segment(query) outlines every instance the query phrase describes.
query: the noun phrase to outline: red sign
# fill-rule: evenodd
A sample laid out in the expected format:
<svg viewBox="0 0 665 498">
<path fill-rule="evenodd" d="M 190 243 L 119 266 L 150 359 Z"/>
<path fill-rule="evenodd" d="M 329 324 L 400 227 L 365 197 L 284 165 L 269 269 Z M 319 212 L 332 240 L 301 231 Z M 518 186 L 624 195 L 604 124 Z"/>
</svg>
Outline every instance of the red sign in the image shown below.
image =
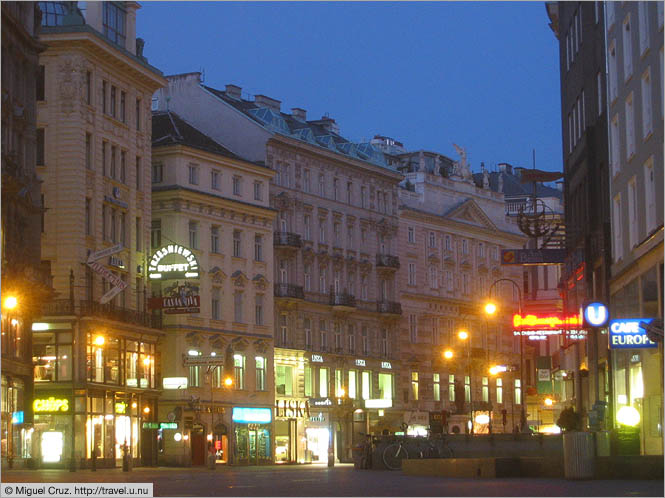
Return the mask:
<svg viewBox="0 0 665 498">
<path fill-rule="evenodd" d="M 577 328 L 581 327 L 580 317 L 577 315 L 571 315 L 553 314 L 541 316 L 530 314 L 523 316 L 515 314 L 513 318 L 513 326 L 522 330 L 527 329 L 537 330 L 546 329 L 564 329 Z"/>
</svg>

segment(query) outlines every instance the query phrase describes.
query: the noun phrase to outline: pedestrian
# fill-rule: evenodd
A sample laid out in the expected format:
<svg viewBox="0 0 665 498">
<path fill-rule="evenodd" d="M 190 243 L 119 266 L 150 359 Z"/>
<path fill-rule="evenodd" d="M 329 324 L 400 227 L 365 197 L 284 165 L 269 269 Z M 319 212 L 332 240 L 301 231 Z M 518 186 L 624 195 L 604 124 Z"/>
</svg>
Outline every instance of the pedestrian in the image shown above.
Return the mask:
<svg viewBox="0 0 665 498">
<path fill-rule="evenodd" d="M 209 443 L 208 456 L 208 465 L 211 470 L 214 470 L 216 465 L 216 450 L 214 445 L 211 441 L 211 443 Z"/>
</svg>

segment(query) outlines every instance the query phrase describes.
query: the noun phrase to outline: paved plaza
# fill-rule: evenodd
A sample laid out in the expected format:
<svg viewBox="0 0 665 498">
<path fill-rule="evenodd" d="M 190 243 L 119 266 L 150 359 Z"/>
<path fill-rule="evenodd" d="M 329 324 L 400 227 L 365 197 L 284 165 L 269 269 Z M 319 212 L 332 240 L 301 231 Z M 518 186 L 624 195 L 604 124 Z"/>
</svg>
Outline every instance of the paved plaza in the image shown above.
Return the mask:
<svg viewBox="0 0 665 498">
<path fill-rule="evenodd" d="M 65 470 L 3 471 L 2 482 L 154 482 L 154 496 L 531 496 L 664 496 L 664 482 L 657 480 L 606 480 L 570 481 L 562 479 L 467 479 L 405 476 L 400 472 L 374 471 L 357 471 L 350 465 L 338 465 L 331 469 L 324 466 L 273 466 L 260 467 L 220 467 L 214 471 L 201 468 L 137 468 L 127 474 L 118 469 L 71 472 Z"/>
</svg>

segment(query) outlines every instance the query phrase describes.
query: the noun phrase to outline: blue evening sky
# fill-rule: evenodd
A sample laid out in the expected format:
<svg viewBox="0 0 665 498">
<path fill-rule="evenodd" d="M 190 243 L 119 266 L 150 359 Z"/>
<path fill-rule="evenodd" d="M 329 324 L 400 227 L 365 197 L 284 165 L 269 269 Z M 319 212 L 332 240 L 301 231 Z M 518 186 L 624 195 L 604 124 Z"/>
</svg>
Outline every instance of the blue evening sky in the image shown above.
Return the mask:
<svg viewBox="0 0 665 498">
<path fill-rule="evenodd" d="M 222 89 L 228 82 L 242 87 L 244 94 L 263 94 L 282 101 L 282 111 L 289 112 L 292 107 L 306 108 L 308 119 L 317 119 L 327 113 L 338 122 L 342 136 L 354 141 L 367 140 L 379 133 L 403 142 L 408 151 L 422 149 L 439 152 L 458 160 L 452 142 L 466 148 L 473 171 L 479 171 L 481 161 L 492 170 L 499 161 L 532 168 L 532 149 L 536 149 L 536 168 L 557 171 L 562 170 L 558 42 L 549 27 L 544 2 L 142 2 L 137 21 L 137 35 L 146 40 L 145 54 L 165 75 L 204 70 L 206 85 Z"/>
</svg>

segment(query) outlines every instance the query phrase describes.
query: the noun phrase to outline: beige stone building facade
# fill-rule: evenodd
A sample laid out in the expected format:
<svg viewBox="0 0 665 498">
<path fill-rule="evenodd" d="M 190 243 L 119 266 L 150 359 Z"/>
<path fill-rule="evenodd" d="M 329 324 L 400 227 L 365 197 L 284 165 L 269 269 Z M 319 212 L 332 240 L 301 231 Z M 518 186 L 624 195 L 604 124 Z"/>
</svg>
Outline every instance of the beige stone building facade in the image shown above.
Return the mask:
<svg viewBox="0 0 665 498">
<path fill-rule="evenodd" d="M 277 173 L 270 187 L 270 204 L 277 212 L 274 228 L 275 330 L 275 460 L 282 462 L 327 462 L 330 447 L 338 460 L 349 460 L 351 445 L 359 440 L 358 433 L 385 421 L 399 428 L 402 407 L 396 404 L 395 372 L 398 368 L 398 322 L 401 312 L 397 297 L 395 274 L 399 266 L 395 243 L 398 225 L 396 186 L 402 177 L 370 143 L 354 144 L 343 138 L 334 119 L 307 120 L 305 109 L 294 108 L 290 114 L 281 111 L 281 102 L 260 94 L 250 101 L 241 97 L 241 88 L 228 84 L 223 92 L 202 84 L 198 73 L 169 76 L 169 86 L 157 94 L 160 110 L 167 106 L 238 155 L 266 165 Z"/>
<path fill-rule="evenodd" d="M 473 406 L 475 433 L 489 432 L 489 425 L 482 417 L 489 414 L 493 432 L 503 431 L 502 410 L 506 410 L 506 430 L 510 432 L 519 421 L 522 397 L 519 373 L 519 340 L 513 336 L 510 320 L 519 307 L 519 293 L 510 282 L 494 282 L 509 278 L 522 288 L 522 268 L 501 266 L 501 249 L 522 247 L 525 239 L 514 222 L 506 216 L 503 195 L 476 185 L 462 166 L 443 155 L 423 151 L 397 154 L 406 177 L 399 190 L 399 224 L 397 247 L 401 265 L 396 278 L 400 282 L 399 297 L 403 312 L 400 324 L 400 354 L 402 367 L 399 381 L 404 401 L 409 407 L 410 431 L 424 434 L 429 423 L 428 412 L 448 411 L 448 431 L 464 433 L 469 430 L 469 406 Z M 498 317 L 488 318 L 483 308 L 491 294 L 492 299 L 499 304 Z M 489 367 L 504 364 L 509 370 L 494 376 L 489 373 Z M 469 337 L 465 342 L 457 337 L 460 330 L 468 331 Z M 443 356 L 447 349 L 454 355 L 450 360 Z"/>
<path fill-rule="evenodd" d="M 136 39 L 136 12 L 140 5 L 133 2 L 87 2 L 82 12 L 75 2 L 43 2 L 41 41 L 49 47 L 39 57 L 44 70 L 44 99 L 38 103 L 37 127 L 44 144 L 44 153 L 36 167 L 42 182 L 44 213 L 41 238 L 42 259 L 52 275 L 57 298 L 46 306 L 34 332 L 33 351 L 35 390 L 34 458 L 42 466 L 119 465 L 126 451 L 135 463 L 152 464 L 156 462 L 155 432 L 143 423 L 157 420 L 157 399 L 160 387 L 157 346 L 162 335 L 146 310 L 145 297 L 151 211 L 150 159 L 151 155 L 150 100 L 155 90 L 166 83 L 160 72 L 142 56 L 142 42 Z"/>
<path fill-rule="evenodd" d="M 237 414 L 244 411 L 272 411 L 274 400 L 273 371 L 273 221 L 277 213 L 269 207 L 269 182 L 274 172 L 264 166 L 242 160 L 172 112 L 155 112 L 153 116 L 152 195 L 152 253 L 157 254 L 172 246 L 181 246 L 192 252 L 198 263 L 198 276 L 174 278 L 151 278 L 152 296 L 162 296 L 163 329 L 166 334 L 162 347 L 163 394 L 160 400 L 162 419 L 176 422 L 175 428 L 161 430 L 160 465 L 204 465 L 208 454 L 208 444 L 214 445 L 219 463 L 256 464 L 272 462 L 273 428 L 270 418 L 262 424 L 243 422 Z M 184 260 L 183 256 L 166 256 L 154 268 Z M 173 299 L 180 310 L 174 310 Z"/>
</svg>

